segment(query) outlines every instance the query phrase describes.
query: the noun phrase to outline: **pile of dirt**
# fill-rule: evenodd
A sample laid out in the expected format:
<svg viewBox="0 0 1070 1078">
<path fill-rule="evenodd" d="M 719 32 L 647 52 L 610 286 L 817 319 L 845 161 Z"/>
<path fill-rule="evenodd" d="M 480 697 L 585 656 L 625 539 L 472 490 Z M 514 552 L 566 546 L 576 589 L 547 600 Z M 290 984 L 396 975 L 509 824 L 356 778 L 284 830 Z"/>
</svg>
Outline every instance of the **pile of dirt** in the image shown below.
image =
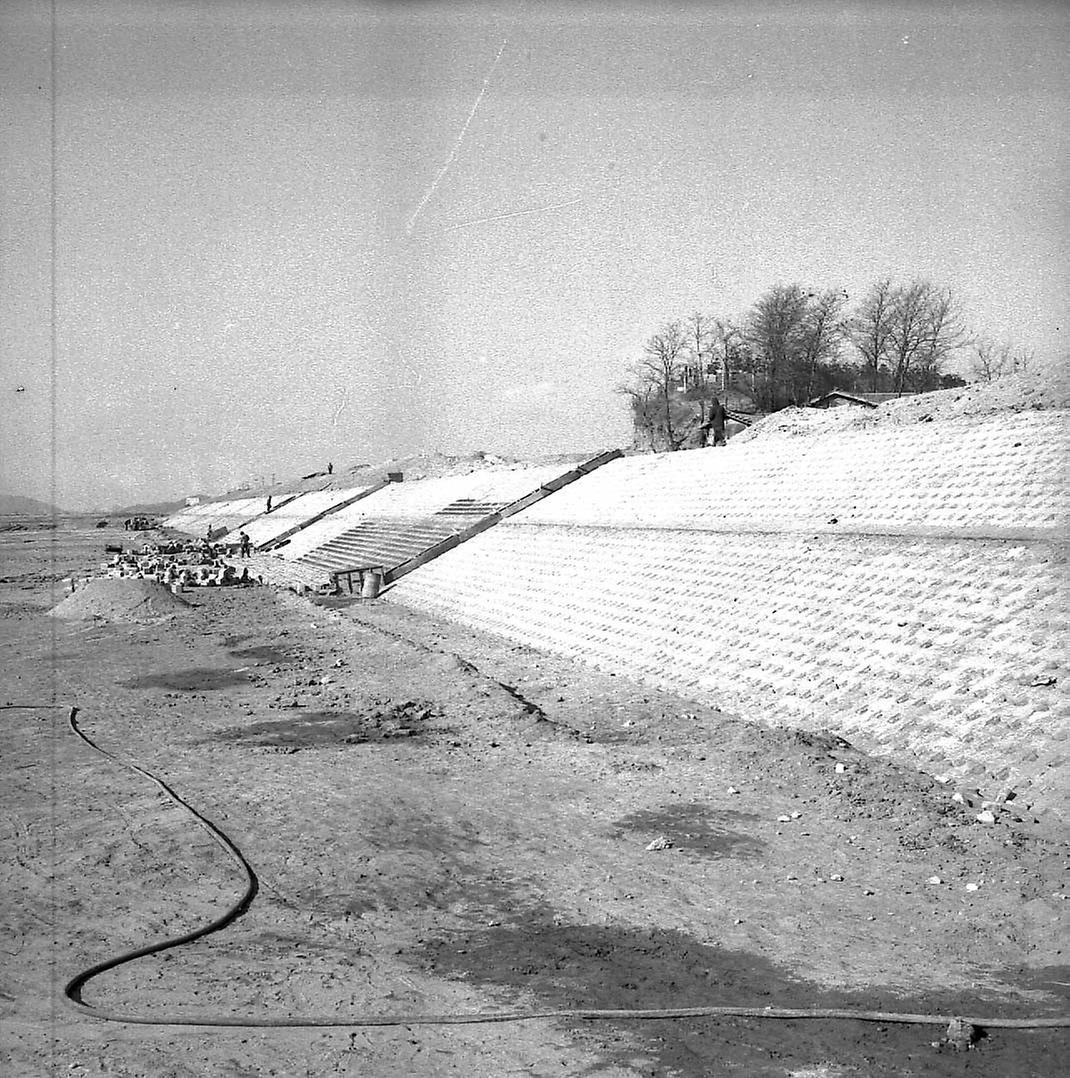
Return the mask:
<svg viewBox="0 0 1070 1078">
<path fill-rule="evenodd" d="M 132 621 L 153 620 L 171 616 L 191 605 L 164 585 L 151 581 L 138 579 L 100 578 L 92 580 L 69 596 L 52 609 L 51 615 L 70 620 L 86 620 L 96 618 L 111 621 Z"/>
<path fill-rule="evenodd" d="M 1040 410 L 1070 410 L 1070 360 L 1062 359 L 1039 364 L 1031 370 L 1008 375 L 989 382 L 905 397 L 887 402 L 876 408 L 844 407 L 835 409 L 791 408 L 772 414 L 733 438 L 733 442 L 744 442 L 756 437 L 781 436 L 822 436 L 840 431 L 864 429 L 877 426 L 901 425 Z"/>
</svg>

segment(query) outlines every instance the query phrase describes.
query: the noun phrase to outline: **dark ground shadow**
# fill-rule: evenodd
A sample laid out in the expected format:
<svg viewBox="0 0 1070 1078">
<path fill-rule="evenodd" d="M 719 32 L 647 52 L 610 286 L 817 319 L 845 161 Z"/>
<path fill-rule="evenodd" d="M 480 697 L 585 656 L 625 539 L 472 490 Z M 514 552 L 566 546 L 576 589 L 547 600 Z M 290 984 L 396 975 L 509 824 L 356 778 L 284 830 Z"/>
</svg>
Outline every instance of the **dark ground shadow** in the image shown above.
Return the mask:
<svg viewBox="0 0 1070 1078">
<path fill-rule="evenodd" d="M 193 692 L 222 689 L 244 684 L 248 681 L 244 674 L 227 668 L 191 668 L 186 670 L 157 674 L 147 675 L 129 680 L 122 683 L 127 688 L 156 688 L 187 692 Z"/>
<path fill-rule="evenodd" d="M 711 1005 L 882 1010 L 933 1014 L 1025 1016 L 1038 1008 L 947 993 L 930 993 L 903 998 L 879 986 L 864 992 L 833 992 L 797 979 L 760 956 L 701 944 L 674 930 L 554 924 L 545 910 L 528 911 L 519 923 L 452 935 L 428 942 L 416 957 L 422 968 L 470 984 L 513 987 L 534 995 L 538 1004 L 558 1008 L 662 1008 Z M 884 1024 L 845 1020 L 782 1020 L 745 1018 L 575 1022 L 576 1031 L 604 1063 L 581 1073 L 595 1075 L 604 1064 L 633 1065 L 643 1057 L 651 1075 L 709 1078 L 714 1075 L 782 1076 L 795 1070 L 828 1066 L 830 1075 L 999 1076 L 1003 1078 L 1062 1075 L 1070 1048 L 1070 1030 L 992 1031 L 967 1052 L 931 1045 L 945 1036 L 943 1026 Z"/>
</svg>

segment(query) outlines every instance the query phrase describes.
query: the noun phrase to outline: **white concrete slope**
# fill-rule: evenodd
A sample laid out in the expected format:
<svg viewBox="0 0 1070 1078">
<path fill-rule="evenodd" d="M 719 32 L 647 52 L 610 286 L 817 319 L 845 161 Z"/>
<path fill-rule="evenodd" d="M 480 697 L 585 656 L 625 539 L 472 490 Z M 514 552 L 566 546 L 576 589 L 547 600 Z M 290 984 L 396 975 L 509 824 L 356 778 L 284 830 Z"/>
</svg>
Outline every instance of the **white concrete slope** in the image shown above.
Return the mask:
<svg viewBox="0 0 1070 1078">
<path fill-rule="evenodd" d="M 569 470 L 567 466 L 554 465 L 497 471 L 487 470 L 467 474 L 393 483 L 299 532 L 284 546 L 277 549 L 277 553 L 286 560 L 293 561 L 310 554 L 359 525 L 362 520 L 409 518 L 415 520 L 433 515 L 462 500 L 494 506 L 504 505 L 529 493 Z"/>
<path fill-rule="evenodd" d="M 991 792 L 1009 781 L 1036 807 L 1064 814 L 1070 801 L 1070 672 L 1066 645 L 1070 603 L 1067 562 L 1070 412 L 1039 411 L 838 432 L 818 438 L 771 437 L 724 448 L 618 460 L 405 577 L 387 593 L 390 598 L 503 636 L 701 698 L 755 720 L 839 733 L 862 746 Z"/>
<path fill-rule="evenodd" d="M 337 490 L 327 490 L 304 493 L 286 502 L 270 513 L 265 513 L 245 525 L 234 528 L 223 540 L 228 543 L 239 543 L 239 532 L 244 530 L 254 547 L 260 547 L 293 528 L 298 527 L 334 506 L 357 497 L 367 488 L 359 487 Z M 258 499 L 262 507 L 264 499 Z"/>
<path fill-rule="evenodd" d="M 238 528 L 264 514 L 266 509 L 266 498 L 254 497 L 207 502 L 183 509 L 165 519 L 162 524 L 168 528 L 198 537 L 204 536 L 209 524 L 215 532 L 226 532 Z M 284 502 L 290 495 L 283 494 L 274 496 L 273 501 L 277 504 Z"/>
</svg>

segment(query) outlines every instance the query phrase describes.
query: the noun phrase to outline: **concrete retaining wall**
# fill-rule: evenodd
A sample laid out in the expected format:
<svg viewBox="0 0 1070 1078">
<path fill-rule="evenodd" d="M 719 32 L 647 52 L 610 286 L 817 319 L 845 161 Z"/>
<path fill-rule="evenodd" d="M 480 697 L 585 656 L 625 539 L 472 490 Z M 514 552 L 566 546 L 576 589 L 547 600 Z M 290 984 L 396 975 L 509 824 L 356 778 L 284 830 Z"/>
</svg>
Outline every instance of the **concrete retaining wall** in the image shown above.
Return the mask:
<svg viewBox="0 0 1070 1078">
<path fill-rule="evenodd" d="M 1070 736 L 1070 681 L 1066 645 L 1070 600 L 1066 543 L 1070 511 L 1066 483 L 1070 444 L 1070 413 L 1063 411 L 965 418 L 938 424 L 893 425 L 814 438 L 778 436 L 724 448 L 616 461 L 402 579 L 388 597 L 500 635 L 700 697 L 755 720 L 837 731 L 857 744 L 992 791 L 1007 780 L 1039 807 L 1065 813 L 1070 795 L 1066 754 Z"/>
<path fill-rule="evenodd" d="M 162 521 L 165 527 L 200 537 L 210 524 L 214 531 L 220 529 L 231 531 L 265 513 L 266 497 L 255 497 L 203 503 L 179 511 Z M 280 504 L 291 496 L 284 494 L 274 496 L 274 504 Z"/>
<path fill-rule="evenodd" d="M 260 516 L 246 525 L 244 529 L 254 547 L 264 545 L 289 530 L 304 523 L 334 506 L 356 497 L 366 488 L 359 487 L 339 490 L 328 490 L 301 494 L 271 512 Z M 240 526 L 226 536 L 226 542 L 238 543 Z M 257 499 L 263 508 L 264 499 Z"/>
</svg>

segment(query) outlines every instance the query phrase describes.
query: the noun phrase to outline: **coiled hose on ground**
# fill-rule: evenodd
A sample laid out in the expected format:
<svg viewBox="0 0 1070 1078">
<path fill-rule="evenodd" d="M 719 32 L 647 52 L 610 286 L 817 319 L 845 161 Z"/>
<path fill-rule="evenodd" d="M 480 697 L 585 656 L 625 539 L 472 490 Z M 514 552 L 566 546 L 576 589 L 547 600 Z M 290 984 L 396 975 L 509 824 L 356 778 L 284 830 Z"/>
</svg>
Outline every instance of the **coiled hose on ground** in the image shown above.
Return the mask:
<svg viewBox="0 0 1070 1078">
<path fill-rule="evenodd" d="M 101 747 L 81 729 L 77 721 L 78 707 L 68 708 L 68 724 L 71 731 L 95 752 L 149 780 L 174 803 L 185 809 L 239 867 L 246 881 L 243 893 L 227 910 L 201 927 L 181 935 L 133 949 L 94 964 L 75 974 L 64 986 L 65 1002 L 80 1015 L 105 1021 L 160 1026 L 247 1027 L 365 1027 L 494 1023 L 552 1019 L 587 1020 L 640 1020 L 706 1017 L 737 1017 L 782 1019 L 843 1019 L 859 1021 L 945 1026 L 966 1025 L 981 1029 L 1070 1028 L 1070 1016 L 1018 1018 L 956 1016 L 842 1009 L 723 1006 L 704 1006 L 651 1009 L 531 1009 L 435 1014 L 358 1014 L 346 1016 L 236 1016 L 191 1012 L 152 1014 L 136 1014 L 99 1008 L 85 1002 L 81 995 L 90 981 L 103 973 L 150 955 L 161 953 L 205 937 L 226 927 L 248 910 L 260 887 L 254 870 L 234 842 L 210 820 L 195 809 L 159 777 Z M 54 708 L 66 705 L 0 705 L 0 708 Z"/>
</svg>

